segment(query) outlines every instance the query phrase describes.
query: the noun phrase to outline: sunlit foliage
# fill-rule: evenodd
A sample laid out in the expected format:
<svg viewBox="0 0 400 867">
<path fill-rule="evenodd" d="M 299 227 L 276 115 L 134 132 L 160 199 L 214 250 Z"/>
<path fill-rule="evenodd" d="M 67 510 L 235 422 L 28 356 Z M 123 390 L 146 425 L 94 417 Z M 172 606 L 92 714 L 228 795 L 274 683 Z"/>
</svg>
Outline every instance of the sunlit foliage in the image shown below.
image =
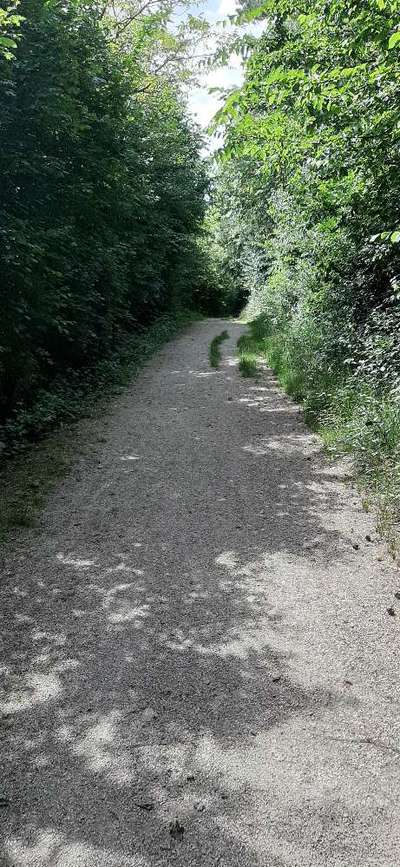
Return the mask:
<svg viewBox="0 0 400 867">
<path fill-rule="evenodd" d="M 398 428 L 400 384 L 400 345 L 398 339 L 400 323 L 400 143 L 399 132 L 400 80 L 400 10 L 396 0 L 329 0 L 274 0 L 258 7 L 243 5 L 243 17 L 264 20 L 265 31 L 246 63 L 244 86 L 230 95 L 216 120 L 225 131 L 225 145 L 220 154 L 219 189 L 219 232 L 225 235 L 225 260 L 231 262 L 233 282 L 238 281 L 248 296 L 248 314 L 264 316 L 269 337 L 269 356 L 292 394 L 304 401 L 310 421 L 330 426 L 338 440 L 354 454 L 367 475 L 386 465 L 387 474 L 400 480 L 400 432 Z"/>
</svg>

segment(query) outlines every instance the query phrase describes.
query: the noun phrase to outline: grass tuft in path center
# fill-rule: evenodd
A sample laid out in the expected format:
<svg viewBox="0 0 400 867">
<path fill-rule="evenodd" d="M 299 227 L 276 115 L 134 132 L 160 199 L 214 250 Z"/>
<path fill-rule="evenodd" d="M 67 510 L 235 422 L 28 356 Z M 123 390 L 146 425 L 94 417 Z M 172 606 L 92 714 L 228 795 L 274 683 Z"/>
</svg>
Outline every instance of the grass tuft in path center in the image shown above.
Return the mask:
<svg viewBox="0 0 400 867">
<path fill-rule="evenodd" d="M 223 341 L 229 338 L 228 330 L 225 330 L 211 340 L 209 348 L 209 358 L 210 364 L 213 368 L 217 369 L 221 360 L 221 351 L 220 346 Z"/>
</svg>

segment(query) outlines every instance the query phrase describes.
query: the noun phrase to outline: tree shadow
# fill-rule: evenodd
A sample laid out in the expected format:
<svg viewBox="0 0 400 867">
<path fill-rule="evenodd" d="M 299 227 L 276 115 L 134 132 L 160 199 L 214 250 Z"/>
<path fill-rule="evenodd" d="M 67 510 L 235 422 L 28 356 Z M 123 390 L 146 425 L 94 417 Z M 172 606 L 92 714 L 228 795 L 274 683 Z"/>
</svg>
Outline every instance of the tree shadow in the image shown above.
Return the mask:
<svg viewBox="0 0 400 867">
<path fill-rule="evenodd" d="M 334 516 L 342 506 L 337 481 L 331 482 L 315 439 L 299 425 L 295 409 L 267 378 L 262 386 L 239 380 L 229 360 L 212 380 L 194 375 L 188 336 L 179 341 L 183 389 L 176 377 L 163 389 L 169 362 L 176 372 L 175 353 L 165 349 L 159 381 L 150 368 L 141 378 L 131 410 L 122 405 L 110 422 L 108 444 L 98 462 L 76 470 L 84 481 L 72 475 L 51 503 L 38 537 L 31 534 L 7 566 L 2 588 L 3 690 L 1 724 L 4 801 L 0 818 L 4 829 L 4 865 L 117 865 L 229 865 L 282 867 L 306 862 L 300 839 L 294 855 L 290 829 L 272 825 L 273 805 L 255 806 L 255 793 L 284 792 L 287 735 L 293 743 L 311 718 L 356 704 L 345 691 L 296 677 L 295 645 L 289 640 L 292 614 L 276 602 L 277 581 L 291 594 L 299 575 L 316 582 L 328 553 L 332 567 L 351 550 L 350 537 L 335 525 Z M 293 791 L 303 797 L 304 780 L 292 783 Z M 207 395 L 218 389 L 212 408 L 207 407 Z M 182 835 L 172 826 L 176 817 L 185 828 Z M 142 412 L 147 413 L 146 434 L 142 429 Z M 65 515 L 65 497 L 72 505 Z"/>
</svg>

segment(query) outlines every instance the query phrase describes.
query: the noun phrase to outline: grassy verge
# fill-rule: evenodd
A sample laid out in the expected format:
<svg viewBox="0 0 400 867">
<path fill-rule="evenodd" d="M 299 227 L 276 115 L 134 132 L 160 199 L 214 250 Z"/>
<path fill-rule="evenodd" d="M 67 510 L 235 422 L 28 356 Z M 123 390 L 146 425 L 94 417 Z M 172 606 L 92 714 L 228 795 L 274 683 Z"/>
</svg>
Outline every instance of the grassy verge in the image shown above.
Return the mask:
<svg viewBox="0 0 400 867">
<path fill-rule="evenodd" d="M 209 358 L 210 364 L 213 368 L 217 369 L 221 360 L 221 345 L 223 341 L 229 338 L 228 330 L 225 330 L 211 340 L 209 348 Z"/>
<path fill-rule="evenodd" d="M 377 385 L 359 376 L 352 376 L 340 365 L 324 364 L 320 351 L 319 336 L 307 328 L 272 332 L 266 319 L 258 318 L 249 324 L 249 334 L 238 349 L 246 360 L 249 353 L 251 368 L 261 358 L 266 359 L 286 392 L 302 405 L 306 423 L 321 436 L 328 453 L 334 457 L 348 454 L 352 459 L 356 479 L 363 494 L 363 502 L 366 509 L 373 505 L 378 511 L 378 530 L 386 537 L 393 557 L 397 559 L 400 553 L 400 402 L 398 396 L 384 391 Z"/>
<path fill-rule="evenodd" d="M 83 418 L 95 418 L 100 411 L 105 412 L 110 397 L 123 391 L 135 375 L 158 349 L 186 326 L 201 317 L 189 311 L 162 317 L 141 334 L 128 335 L 113 355 L 79 377 L 71 372 L 69 376 L 55 382 L 53 392 L 45 391 L 39 394 L 33 406 L 22 410 L 0 429 L 0 442 L 2 446 L 0 473 L 0 544 L 4 544 L 11 531 L 34 526 L 36 517 L 58 480 L 63 477 L 77 457 L 76 422 Z"/>
<path fill-rule="evenodd" d="M 258 368 L 257 363 L 260 357 L 260 349 L 256 339 L 253 337 L 252 333 L 241 335 L 237 342 L 237 346 L 239 357 L 239 369 L 243 377 L 256 377 Z"/>
</svg>

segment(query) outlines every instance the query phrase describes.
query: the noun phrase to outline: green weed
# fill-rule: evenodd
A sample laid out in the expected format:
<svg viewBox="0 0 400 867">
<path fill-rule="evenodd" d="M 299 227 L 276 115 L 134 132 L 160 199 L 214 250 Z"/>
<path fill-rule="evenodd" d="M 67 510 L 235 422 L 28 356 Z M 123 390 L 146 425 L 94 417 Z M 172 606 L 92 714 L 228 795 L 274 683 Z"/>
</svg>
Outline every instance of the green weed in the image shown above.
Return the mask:
<svg viewBox="0 0 400 867">
<path fill-rule="evenodd" d="M 243 377 L 255 377 L 257 373 L 257 364 L 255 356 L 253 354 L 241 353 L 239 360 L 239 369 Z"/>
<path fill-rule="evenodd" d="M 209 358 L 210 364 L 213 368 L 217 369 L 221 360 L 222 356 L 221 351 L 221 345 L 223 341 L 229 338 L 228 330 L 225 330 L 211 340 L 209 348 Z"/>
<path fill-rule="evenodd" d="M 240 336 L 237 342 L 237 347 L 239 355 L 239 369 L 243 377 L 256 377 L 258 368 L 257 365 L 257 359 L 260 357 L 262 350 L 260 346 L 260 340 L 253 336 L 252 329 L 250 334 L 247 333 Z"/>
</svg>

